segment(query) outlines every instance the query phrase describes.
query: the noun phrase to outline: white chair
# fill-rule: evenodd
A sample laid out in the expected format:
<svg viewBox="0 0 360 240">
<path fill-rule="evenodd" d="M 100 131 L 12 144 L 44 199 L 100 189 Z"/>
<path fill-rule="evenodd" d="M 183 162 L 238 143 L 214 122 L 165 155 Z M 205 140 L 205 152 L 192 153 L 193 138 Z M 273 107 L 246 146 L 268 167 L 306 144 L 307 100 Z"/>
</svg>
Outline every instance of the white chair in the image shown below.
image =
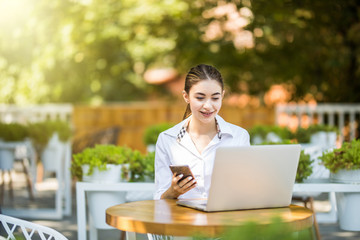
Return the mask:
<svg viewBox="0 0 360 240">
<path fill-rule="evenodd" d="M 33 239 L 50 240 L 69 240 L 65 236 L 55 230 L 51 228 L 20 219 L 0 214 L 0 220 L 3 227 L 7 236 L 2 236 L 6 238 L 4 239 L 9 239 L 14 240 L 19 238 L 29 240 Z"/>
<path fill-rule="evenodd" d="M 172 236 L 159 235 L 155 234 L 148 234 L 150 233 L 147 234 L 148 240 L 174 240 L 174 237 Z"/>
</svg>

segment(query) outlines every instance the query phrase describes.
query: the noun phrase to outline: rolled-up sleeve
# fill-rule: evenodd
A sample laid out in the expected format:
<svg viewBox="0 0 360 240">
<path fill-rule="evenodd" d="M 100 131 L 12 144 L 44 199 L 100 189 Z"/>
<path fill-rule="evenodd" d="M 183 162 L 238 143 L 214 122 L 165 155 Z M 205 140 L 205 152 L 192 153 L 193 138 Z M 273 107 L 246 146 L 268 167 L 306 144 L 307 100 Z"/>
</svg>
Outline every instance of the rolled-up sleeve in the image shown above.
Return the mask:
<svg viewBox="0 0 360 240">
<path fill-rule="evenodd" d="M 169 168 L 170 162 L 170 158 L 168 155 L 168 151 L 169 149 L 166 143 L 166 135 L 162 133 L 161 133 L 158 138 L 156 145 L 155 158 L 155 188 L 154 198 L 155 200 L 160 199 L 162 194 L 170 187 L 171 183 L 172 174 Z"/>
</svg>

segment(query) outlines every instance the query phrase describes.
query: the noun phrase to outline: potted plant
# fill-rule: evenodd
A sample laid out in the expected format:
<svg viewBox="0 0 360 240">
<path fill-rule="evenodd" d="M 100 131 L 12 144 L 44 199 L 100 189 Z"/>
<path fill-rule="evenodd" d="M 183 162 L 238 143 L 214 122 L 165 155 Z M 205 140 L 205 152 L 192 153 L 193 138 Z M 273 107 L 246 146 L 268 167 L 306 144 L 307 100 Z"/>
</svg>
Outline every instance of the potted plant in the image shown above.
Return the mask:
<svg viewBox="0 0 360 240">
<path fill-rule="evenodd" d="M 269 128 L 269 133 L 267 134 L 266 139 L 267 141 L 271 141 L 276 140 L 277 142 L 281 142 L 287 140 L 289 140 L 293 138 L 293 135 L 291 131 L 286 127 L 275 126 L 271 126 L 270 130 Z"/>
<path fill-rule="evenodd" d="M 67 148 L 70 148 L 70 143 L 69 141 L 72 135 L 72 131 L 69 123 L 62 121 L 48 121 L 40 122 L 29 124 L 29 134 L 38 153 L 38 156 L 40 156 L 45 170 L 50 171 L 56 171 L 56 169 L 60 168 Z"/>
<path fill-rule="evenodd" d="M 143 181 L 147 179 L 153 180 L 154 173 L 153 169 L 154 159 L 154 153 L 151 153 L 144 155 L 137 151 L 125 146 L 105 145 L 97 145 L 94 147 L 85 149 L 80 153 L 73 155 L 73 160 L 71 166 L 71 170 L 72 176 L 76 177 L 79 181 L 94 182 L 107 184 L 108 183 L 115 183 L 125 181 Z M 126 201 L 126 192 L 88 192 L 87 195 L 89 202 L 89 209 L 96 228 L 105 229 L 110 228 L 105 222 L 105 217 L 104 213 L 106 208 Z"/>
<path fill-rule="evenodd" d="M 80 181 L 103 183 L 116 183 L 122 181 L 126 181 L 128 172 L 127 170 L 128 157 L 131 153 L 131 149 L 124 147 L 120 147 L 113 145 L 97 145 L 91 148 L 86 148 L 81 152 L 73 155 L 73 160 L 71 166 L 71 174 Z M 108 229 L 109 227 L 105 221 L 105 209 L 110 206 L 124 202 L 125 202 L 126 192 L 88 192 L 87 195 L 90 213 L 94 222 L 94 227 L 101 229 Z"/>
<path fill-rule="evenodd" d="M 360 140 L 355 140 L 348 142 L 344 142 L 340 148 L 324 152 L 320 158 L 325 167 L 330 170 L 330 181 L 335 182 L 360 184 Z M 360 231 L 360 193 L 336 193 L 337 206 L 339 219 L 339 224 L 342 229 L 352 231 Z"/>
<path fill-rule="evenodd" d="M 150 152 L 154 152 L 155 150 L 155 145 L 158 137 L 160 133 L 168 129 L 173 126 L 172 124 L 168 123 L 162 123 L 160 124 L 152 125 L 148 127 L 145 131 L 143 139 L 143 141 L 147 147 L 147 151 Z"/>
<path fill-rule="evenodd" d="M 149 152 L 145 154 L 141 154 L 138 150 L 134 150 L 129 158 L 130 182 L 154 182 L 154 168 L 155 152 Z M 127 192 L 126 199 L 128 201 L 148 200 L 153 198 L 153 193 L 149 191 L 141 191 L 143 192 L 135 191 Z"/>
<path fill-rule="evenodd" d="M 299 162 L 296 177 L 296 182 L 300 183 L 307 179 L 313 173 L 313 169 L 312 165 L 314 161 L 313 159 L 312 161 L 310 155 L 305 153 L 304 150 L 301 150 Z"/>
<path fill-rule="evenodd" d="M 249 132 L 250 138 L 252 142 L 252 144 L 261 144 L 266 141 L 266 136 L 268 132 L 268 126 L 264 125 L 257 125 L 253 127 L 249 130 Z"/>
<path fill-rule="evenodd" d="M 292 134 L 290 130 L 285 127 L 275 126 L 261 125 L 257 125 L 250 129 L 249 133 L 251 137 L 253 145 L 254 144 L 260 144 L 263 142 L 281 142 L 285 140 L 288 140 L 292 138 Z"/>
<path fill-rule="evenodd" d="M 133 182 L 153 182 L 154 180 L 154 166 L 155 152 L 150 152 L 144 155 L 139 152 L 140 151 L 134 150 L 132 154 L 129 159 L 130 171 L 130 181 Z"/>
<path fill-rule="evenodd" d="M 122 165 L 129 163 L 129 158 L 132 154 L 132 150 L 127 147 L 121 147 L 113 145 L 97 145 L 91 148 L 86 148 L 81 152 L 77 154 L 73 155 L 73 160 L 71 166 L 71 170 L 72 176 L 77 178 L 79 181 L 96 182 L 120 182 L 122 177 L 125 179 L 127 178 L 128 170 L 124 171 L 126 167 Z M 106 171 L 113 168 L 118 169 L 118 174 L 114 174 L 114 179 L 104 179 L 107 177 L 111 177 Z"/>
<path fill-rule="evenodd" d="M 300 127 L 298 127 L 295 132 L 294 134 L 294 138 L 298 141 L 296 142 L 303 143 L 310 143 L 311 133 L 309 130 L 309 129 L 304 128 Z"/>
<path fill-rule="evenodd" d="M 337 127 L 329 125 L 318 124 L 309 126 L 308 130 L 310 133 L 310 143 L 316 144 L 323 145 L 327 147 L 333 147 L 336 145 L 337 131 L 338 133 Z"/>
<path fill-rule="evenodd" d="M 0 139 L 5 142 L 12 142 L 23 141 L 27 136 L 28 138 L 28 128 L 24 125 L 17 123 L 0 123 Z"/>
<path fill-rule="evenodd" d="M 0 169 L 7 170 L 8 170 L 12 169 L 14 164 L 15 158 L 15 150 L 16 148 L 15 143 L 22 141 L 24 141 L 28 136 L 28 131 L 27 127 L 21 124 L 17 123 L 0 123 L 0 137 L 1 141 L 0 142 L 1 146 L 0 153 Z"/>
<path fill-rule="evenodd" d="M 313 171 L 312 169 L 312 165 L 314 161 L 312 160 L 311 159 L 310 155 L 305 153 L 304 150 L 301 150 L 300 155 L 295 181 L 299 183 L 303 182 L 305 180 L 311 175 Z M 295 143 L 289 140 L 284 140 L 281 142 L 264 142 L 261 144 L 268 144 L 266 145 L 277 144 L 293 144 Z"/>
</svg>

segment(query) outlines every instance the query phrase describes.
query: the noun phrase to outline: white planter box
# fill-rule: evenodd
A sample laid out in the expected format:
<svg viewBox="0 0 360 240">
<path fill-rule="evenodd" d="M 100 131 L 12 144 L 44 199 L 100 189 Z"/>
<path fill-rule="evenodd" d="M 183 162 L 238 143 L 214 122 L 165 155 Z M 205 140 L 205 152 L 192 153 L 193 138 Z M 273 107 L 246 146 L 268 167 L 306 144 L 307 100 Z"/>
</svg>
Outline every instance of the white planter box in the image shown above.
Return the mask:
<svg viewBox="0 0 360 240">
<path fill-rule="evenodd" d="M 255 145 L 261 144 L 265 141 L 264 140 L 260 135 L 256 135 L 252 137 L 251 140 L 252 144 Z"/>
<path fill-rule="evenodd" d="M 360 184 L 360 169 L 358 170 L 340 170 L 336 173 L 332 173 L 330 174 L 330 178 L 331 182 L 342 183 L 351 183 Z"/>
<path fill-rule="evenodd" d="M 4 149 L 0 149 L 0 169 L 5 170 L 9 170 L 13 169 L 14 165 L 15 157 L 14 151 L 13 149 L 9 149 L 3 148 Z"/>
<path fill-rule="evenodd" d="M 277 134 L 276 134 L 273 132 L 269 132 L 266 136 L 266 141 L 268 142 L 277 143 L 282 142 L 281 136 L 280 138 Z"/>
<path fill-rule="evenodd" d="M 331 148 L 334 147 L 336 147 L 337 133 L 335 132 L 327 132 L 327 146 Z"/>
<path fill-rule="evenodd" d="M 310 139 L 310 143 L 320 145 L 327 145 L 328 141 L 327 137 L 327 133 L 323 131 L 321 131 L 311 135 Z"/>
<path fill-rule="evenodd" d="M 347 231 L 360 231 L 360 193 L 354 193 L 336 193 L 336 198 L 338 214 L 339 224 L 340 228 Z M 335 174 L 331 172 L 331 181 L 341 183 L 360 184 L 360 170 L 340 170 Z"/>
<path fill-rule="evenodd" d="M 65 147 L 63 143 L 60 141 L 57 133 L 55 133 L 50 139 L 47 145 L 41 154 L 41 158 L 44 169 L 46 171 L 56 172 L 62 165 L 62 160 L 64 156 L 64 151 Z"/>
<path fill-rule="evenodd" d="M 120 192 L 98 191 L 92 191 L 86 193 L 87 195 L 89 210 L 92 221 L 95 228 L 100 229 L 112 229 L 113 227 L 109 226 L 106 222 L 105 215 L 105 211 L 108 207 L 123 203 L 126 201 L 126 192 Z M 100 171 L 95 168 L 93 174 L 89 176 L 85 175 L 88 171 L 89 167 L 88 165 L 83 165 L 83 182 L 103 183 L 104 184 L 117 183 L 125 180 L 122 179 L 122 169 L 123 165 L 114 165 L 108 164 L 109 169 L 104 171 Z"/>
</svg>

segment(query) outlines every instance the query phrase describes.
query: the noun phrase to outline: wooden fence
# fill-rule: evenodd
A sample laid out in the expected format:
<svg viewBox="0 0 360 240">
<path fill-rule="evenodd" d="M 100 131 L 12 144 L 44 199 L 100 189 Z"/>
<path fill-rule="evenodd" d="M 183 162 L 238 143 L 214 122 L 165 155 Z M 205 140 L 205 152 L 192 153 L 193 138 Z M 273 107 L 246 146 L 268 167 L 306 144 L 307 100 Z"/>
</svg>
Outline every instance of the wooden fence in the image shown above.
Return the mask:
<svg viewBox="0 0 360 240">
<path fill-rule="evenodd" d="M 126 145 L 132 148 L 145 152 L 146 148 L 143 142 L 143 136 L 147 127 L 157 124 L 166 122 L 175 124 L 181 121 L 186 105 L 179 103 L 153 102 L 143 102 L 139 103 L 123 103 L 103 105 L 96 107 L 85 105 L 75 105 L 73 111 L 72 120 L 75 131 L 75 139 L 84 136 L 90 132 L 96 132 L 111 127 L 116 127 L 120 128 L 117 141 L 117 145 Z M 256 124 L 266 124 L 271 125 L 275 124 L 275 112 L 273 108 L 241 108 L 227 105 L 223 105 L 220 115 L 229 122 L 243 127 L 247 130 Z"/>
</svg>

